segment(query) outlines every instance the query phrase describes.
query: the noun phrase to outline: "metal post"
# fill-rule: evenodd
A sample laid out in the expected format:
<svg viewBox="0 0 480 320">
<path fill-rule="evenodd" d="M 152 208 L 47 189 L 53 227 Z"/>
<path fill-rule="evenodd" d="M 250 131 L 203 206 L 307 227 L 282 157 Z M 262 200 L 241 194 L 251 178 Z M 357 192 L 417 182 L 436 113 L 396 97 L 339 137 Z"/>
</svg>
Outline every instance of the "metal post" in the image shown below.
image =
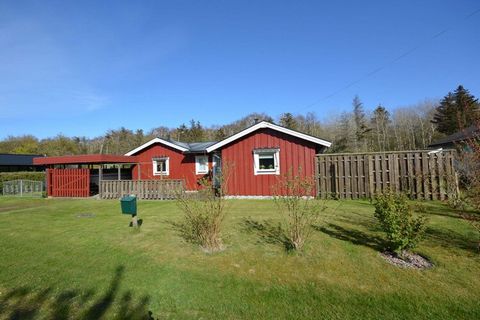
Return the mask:
<svg viewBox="0 0 480 320">
<path fill-rule="evenodd" d="M 23 197 L 23 180 L 20 180 L 20 197 Z"/>
</svg>

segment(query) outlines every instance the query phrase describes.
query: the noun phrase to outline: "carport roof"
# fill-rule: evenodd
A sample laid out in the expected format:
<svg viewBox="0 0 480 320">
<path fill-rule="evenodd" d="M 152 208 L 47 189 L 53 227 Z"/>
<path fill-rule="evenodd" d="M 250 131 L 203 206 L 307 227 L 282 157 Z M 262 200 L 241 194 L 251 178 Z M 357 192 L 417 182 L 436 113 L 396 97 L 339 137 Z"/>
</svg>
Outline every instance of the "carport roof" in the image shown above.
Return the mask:
<svg viewBox="0 0 480 320">
<path fill-rule="evenodd" d="M 33 159 L 33 163 L 36 165 L 44 165 L 67 164 L 100 164 L 123 163 L 137 163 L 137 157 L 133 156 L 114 155 L 98 154 L 93 154 L 91 155 L 75 155 L 67 156 L 45 157 L 38 157 Z"/>
</svg>

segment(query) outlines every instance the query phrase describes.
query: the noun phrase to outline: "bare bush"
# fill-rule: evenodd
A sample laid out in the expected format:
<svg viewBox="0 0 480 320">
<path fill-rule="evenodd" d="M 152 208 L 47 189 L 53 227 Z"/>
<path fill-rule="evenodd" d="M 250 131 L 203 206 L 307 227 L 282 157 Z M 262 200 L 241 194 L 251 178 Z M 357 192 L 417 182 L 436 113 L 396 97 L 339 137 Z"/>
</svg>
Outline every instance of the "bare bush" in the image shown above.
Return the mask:
<svg viewBox="0 0 480 320">
<path fill-rule="evenodd" d="M 450 203 L 454 208 L 458 209 L 459 215 L 473 227 L 477 232 L 480 239 L 480 216 L 476 213 L 468 213 L 468 208 L 471 207 L 479 212 L 480 208 L 480 123 L 477 123 L 473 128 L 471 137 L 457 144 L 458 153 L 457 166 L 461 181 L 462 193 L 458 199 Z M 478 250 L 480 251 L 480 240 L 478 246 Z"/>
<path fill-rule="evenodd" d="M 480 211 L 480 136 L 475 136 L 468 139 L 458 146 L 462 149 L 460 149 L 458 163 L 458 169 L 461 177 L 461 181 L 465 191 L 466 200 L 476 209 Z M 480 132 L 480 123 L 478 126 L 478 132 Z"/>
<path fill-rule="evenodd" d="M 326 210 L 325 201 L 321 202 L 313 198 L 313 195 L 315 183 L 313 177 L 303 177 L 300 172 L 294 175 L 291 169 L 288 173 L 280 178 L 274 188 L 274 200 L 279 212 L 284 218 L 284 226 L 282 227 L 285 237 L 289 244 L 290 249 L 297 250 L 301 250 L 308 239 L 312 231 L 312 225 L 317 224 L 321 212 Z"/>
<path fill-rule="evenodd" d="M 224 163 L 222 174 L 216 177 L 215 181 L 211 177 L 200 179 L 200 190 L 196 193 L 192 193 L 178 192 L 176 201 L 179 208 L 183 211 L 184 215 L 182 221 L 177 226 L 183 237 L 188 241 L 200 245 L 205 251 L 210 252 L 220 251 L 224 249 L 224 245 L 222 241 L 222 227 L 227 212 L 225 197 L 227 185 L 228 167 Z"/>
</svg>

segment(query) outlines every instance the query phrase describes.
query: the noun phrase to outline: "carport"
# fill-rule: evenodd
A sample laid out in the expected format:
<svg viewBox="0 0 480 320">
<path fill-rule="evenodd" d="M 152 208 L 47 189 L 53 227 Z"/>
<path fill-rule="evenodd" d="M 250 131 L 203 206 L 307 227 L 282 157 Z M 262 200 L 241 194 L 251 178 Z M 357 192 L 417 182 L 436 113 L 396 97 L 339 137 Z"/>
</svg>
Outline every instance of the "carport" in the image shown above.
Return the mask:
<svg viewBox="0 0 480 320">
<path fill-rule="evenodd" d="M 98 194 L 99 190 L 100 181 L 105 180 L 132 180 L 132 166 L 138 164 L 136 156 L 103 155 L 99 154 L 93 155 L 80 155 L 34 158 L 32 162 L 36 165 L 42 165 L 47 168 L 46 173 L 47 195 L 54 197 L 86 197 Z M 140 165 L 138 175 L 140 178 Z"/>
</svg>

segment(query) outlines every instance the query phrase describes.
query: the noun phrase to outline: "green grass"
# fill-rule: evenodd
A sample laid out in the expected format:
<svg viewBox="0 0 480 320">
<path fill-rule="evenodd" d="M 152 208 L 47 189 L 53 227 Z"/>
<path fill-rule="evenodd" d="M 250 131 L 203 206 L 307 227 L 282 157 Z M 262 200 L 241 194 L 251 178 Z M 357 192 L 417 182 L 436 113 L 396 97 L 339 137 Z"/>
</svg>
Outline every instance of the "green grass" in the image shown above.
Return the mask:
<svg viewBox="0 0 480 320">
<path fill-rule="evenodd" d="M 0 319 L 99 319 L 126 319 L 145 318 L 149 311 L 158 319 L 457 319 L 479 319 L 480 256 L 476 251 L 477 235 L 469 225 L 440 203 L 426 203 L 429 224 L 427 237 L 416 250 L 435 262 L 435 268 L 422 271 L 398 268 L 386 263 L 377 252 L 383 247 L 382 234 L 375 225 L 372 205 L 366 201 L 332 202 L 313 233 L 305 251 L 299 254 L 286 253 L 281 244 L 270 241 L 248 226 L 247 219 L 261 222 L 266 219 L 278 219 L 274 204 L 266 200 L 252 201 L 230 200 L 224 242 L 228 245 L 225 251 L 211 255 L 205 254 L 197 246 L 184 242 L 171 223 L 182 216 L 173 202 L 139 202 L 139 218 L 144 220 L 139 231 L 128 227 L 129 217 L 119 214 L 119 201 L 0 198 Z"/>
</svg>

